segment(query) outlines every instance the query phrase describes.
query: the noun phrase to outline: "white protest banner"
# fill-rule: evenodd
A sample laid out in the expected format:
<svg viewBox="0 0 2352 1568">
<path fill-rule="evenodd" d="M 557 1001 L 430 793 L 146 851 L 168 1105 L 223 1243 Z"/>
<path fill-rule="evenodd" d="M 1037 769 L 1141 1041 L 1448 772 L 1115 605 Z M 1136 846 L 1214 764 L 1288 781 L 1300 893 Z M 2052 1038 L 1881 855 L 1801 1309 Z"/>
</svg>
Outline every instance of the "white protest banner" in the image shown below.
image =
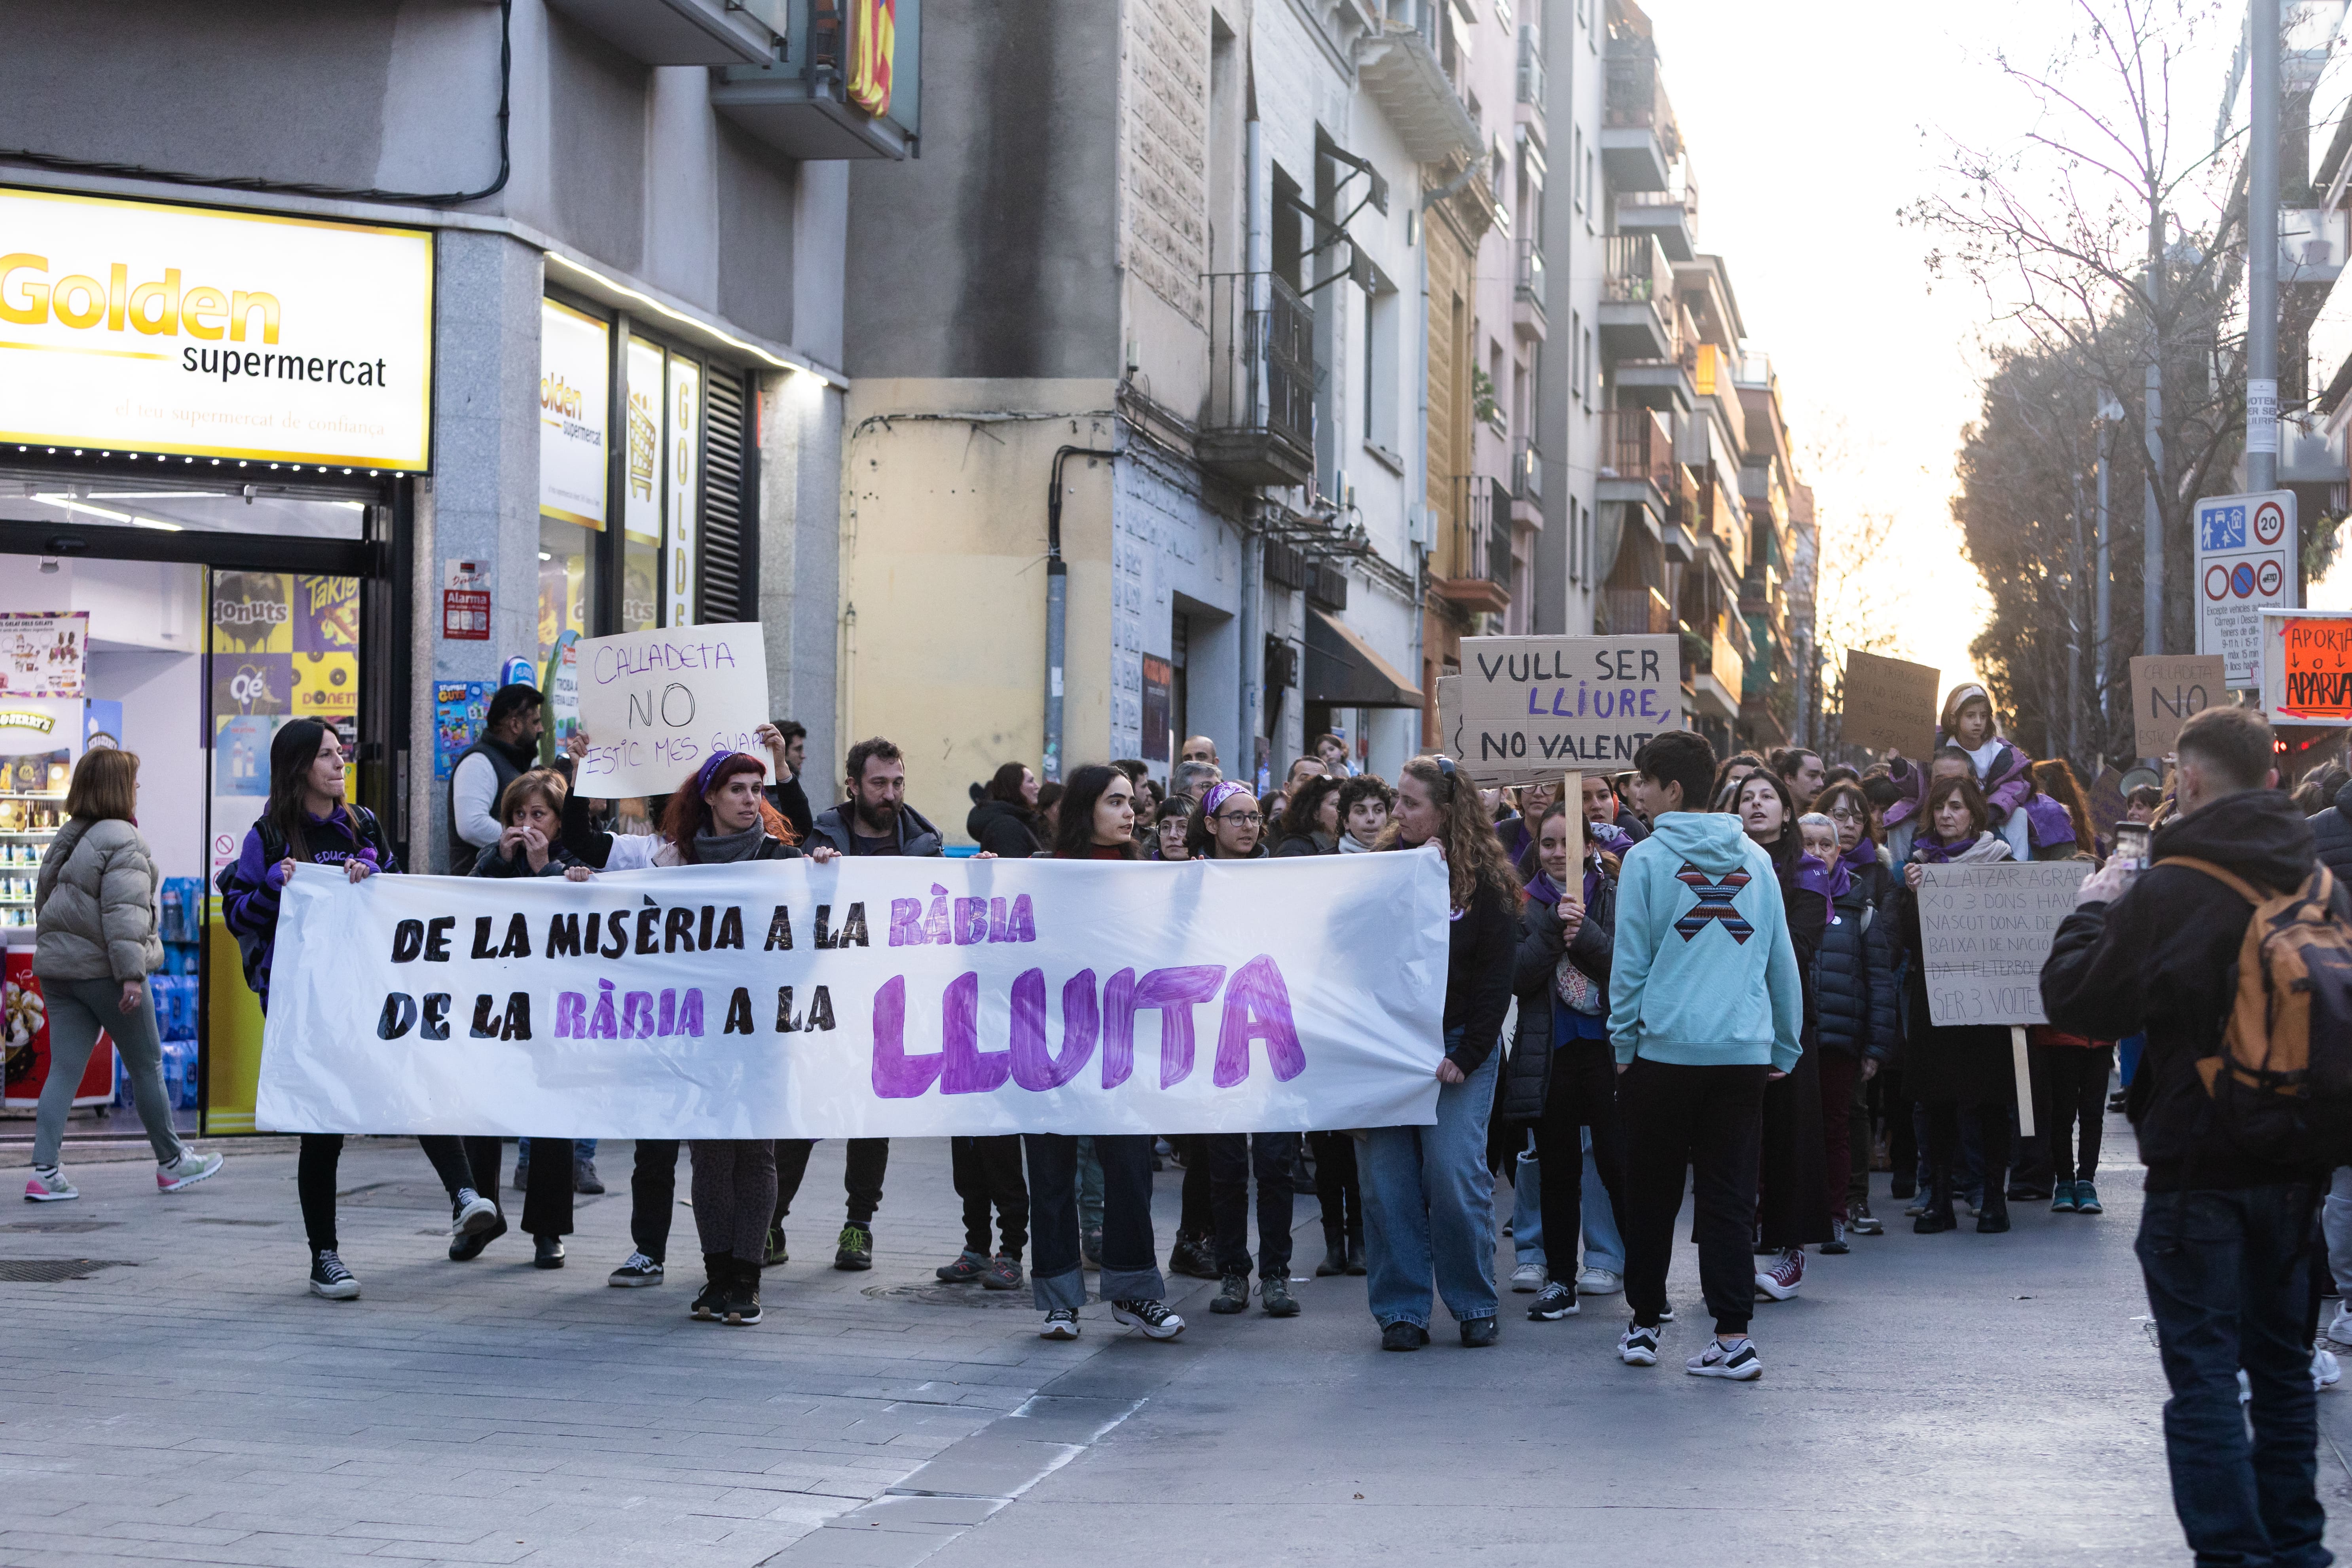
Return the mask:
<svg viewBox="0 0 2352 1568">
<path fill-rule="evenodd" d="M 1017 859 L 799 859 L 604 875 L 589 881 L 380 876 L 352 887 L 335 872 L 299 867 L 281 899 L 257 1109 L 257 1126 L 278 1131 L 713 1139 L 1278 1131 L 1433 1123 L 1448 953 L 1448 886 L 1442 861 L 1429 850 L 1265 862 L 1144 865 Z"/>
<path fill-rule="evenodd" d="M 1654 733 L 1683 728 L 1679 641 L 1674 636 L 1643 635 L 1600 637 L 1562 636 L 1462 638 L 1459 723 L 1450 727 L 1458 745 L 1455 757 L 1481 784 L 1520 784 L 1555 778 L 1568 768 L 1591 763 L 1602 770 L 1622 769 Z"/>
<path fill-rule="evenodd" d="M 1916 895 L 1931 1022 L 1938 1026 L 1975 1025 L 2038 1025 L 2045 1023 L 2038 978 L 2058 925 L 2073 909 L 2077 888 L 2095 867 L 2086 859 L 2038 862 L 1927 866 Z"/>
<path fill-rule="evenodd" d="M 579 727 L 592 742 L 577 769 L 574 789 L 592 799 L 633 796 L 673 791 L 714 752 L 740 751 L 759 758 L 771 775 L 773 764 L 751 737 L 768 717 L 765 643 L 760 622 L 647 630 L 580 640 L 573 663 Z"/>
</svg>

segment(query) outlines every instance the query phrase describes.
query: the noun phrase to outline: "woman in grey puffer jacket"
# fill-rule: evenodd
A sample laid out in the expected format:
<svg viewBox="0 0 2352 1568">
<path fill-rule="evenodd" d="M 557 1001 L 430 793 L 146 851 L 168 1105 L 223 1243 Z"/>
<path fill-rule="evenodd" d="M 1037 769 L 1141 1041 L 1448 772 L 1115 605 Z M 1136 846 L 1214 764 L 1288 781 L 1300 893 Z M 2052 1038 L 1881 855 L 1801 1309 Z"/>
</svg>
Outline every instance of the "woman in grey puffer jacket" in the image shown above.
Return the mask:
<svg viewBox="0 0 2352 1568">
<path fill-rule="evenodd" d="M 163 1192 L 178 1191 L 217 1172 L 223 1157 L 190 1151 L 173 1131 L 163 1072 L 160 1038 L 147 976 L 163 962 L 155 910 L 160 878 L 151 851 L 135 826 L 137 756 L 105 747 L 86 752 L 75 768 L 66 804 L 68 820 L 44 855 L 36 884 L 37 944 L 34 966 L 47 1005 L 51 1062 L 38 1103 L 29 1201 L 67 1201 L 79 1195 L 59 1170 L 61 1140 L 73 1097 L 102 1028 L 111 1035 L 128 1072 L 137 1110 L 158 1159 L 157 1185 Z"/>
</svg>

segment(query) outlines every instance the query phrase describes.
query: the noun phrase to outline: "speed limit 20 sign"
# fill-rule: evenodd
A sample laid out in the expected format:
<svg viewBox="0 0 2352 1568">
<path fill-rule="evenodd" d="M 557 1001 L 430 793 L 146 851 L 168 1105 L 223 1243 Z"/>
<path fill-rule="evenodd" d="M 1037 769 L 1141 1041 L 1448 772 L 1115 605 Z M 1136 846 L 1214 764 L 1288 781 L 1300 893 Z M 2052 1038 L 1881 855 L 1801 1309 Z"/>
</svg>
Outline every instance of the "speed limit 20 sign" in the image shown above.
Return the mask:
<svg viewBox="0 0 2352 1568">
<path fill-rule="evenodd" d="M 2226 684 L 2234 689 L 2253 686 L 2260 663 L 2261 610 L 2265 607 L 2299 607 L 2295 566 L 2298 534 L 2294 494 L 2278 490 L 2255 494 L 2209 498 L 2197 502 L 2194 520 L 2196 539 L 2197 653 L 2221 655 Z"/>
</svg>

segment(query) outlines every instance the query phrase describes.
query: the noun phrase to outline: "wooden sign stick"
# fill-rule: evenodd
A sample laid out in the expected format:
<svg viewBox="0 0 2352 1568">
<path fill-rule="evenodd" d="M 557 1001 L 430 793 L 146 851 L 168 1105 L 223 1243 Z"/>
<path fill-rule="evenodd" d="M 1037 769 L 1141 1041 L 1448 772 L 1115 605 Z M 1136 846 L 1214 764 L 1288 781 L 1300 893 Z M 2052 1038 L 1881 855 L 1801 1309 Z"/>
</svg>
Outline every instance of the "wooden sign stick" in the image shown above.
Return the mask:
<svg viewBox="0 0 2352 1568">
<path fill-rule="evenodd" d="M 2026 1030 L 2023 1026 L 2011 1026 L 2010 1031 L 2015 1077 L 2020 1134 L 2025 1137 L 2034 1136 L 2036 1131 Z"/>
</svg>

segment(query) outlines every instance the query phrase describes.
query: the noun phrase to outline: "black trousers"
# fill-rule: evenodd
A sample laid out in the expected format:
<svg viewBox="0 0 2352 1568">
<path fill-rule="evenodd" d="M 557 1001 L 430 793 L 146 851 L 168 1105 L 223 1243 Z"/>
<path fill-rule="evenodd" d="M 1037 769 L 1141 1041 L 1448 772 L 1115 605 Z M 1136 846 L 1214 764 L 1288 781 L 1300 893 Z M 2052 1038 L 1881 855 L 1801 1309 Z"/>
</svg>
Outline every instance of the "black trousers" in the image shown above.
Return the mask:
<svg viewBox="0 0 2352 1568">
<path fill-rule="evenodd" d="M 1962 1107 L 1952 1101 L 1926 1101 L 1927 1158 L 1931 1174 L 1948 1177 L 1956 1187 L 1960 1184 L 1962 1162 L 1962 1120 L 1970 1121 L 1979 1138 L 1984 1189 L 1990 1194 L 2003 1193 L 2012 1152 L 2011 1106 L 2004 1100 Z"/>
<path fill-rule="evenodd" d="M 851 1223 L 870 1226 L 882 1197 L 889 1148 L 888 1139 L 848 1139 L 845 1176 L 846 1219 Z M 777 1191 L 772 1228 L 782 1225 L 803 1182 L 814 1140 L 775 1140 Z"/>
<path fill-rule="evenodd" d="M 344 1135 L 302 1133 L 298 1158 L 298 1198 L 310 1247 L 315 1251 L 337 1250 L 337 1179 Z M 469 1187 L 495 1201 L 498 1168 L 497 1140 L 462 1140 L 452 1135 L 420 1136 L 419 1143 L 453 1202 L 460 1189 Z M 474 1158 L 478 1142 L 489 1143 L 488 1186 L 484 1185 Z M 568 1184 L 565 1231 L 569 1230 Z"/>
<path fill-rule="evenodd" d="M 674 1214 L 679 1142 L 675 1140 L 636 1140 L 630 1186 L 631 1199 L 630 1228 L 634 1249 L 656 1262 L 664 1262 Z"/>
<path fill-rule="evenodd" d="M 574 1229 L 574 1161 L 560 1159 L 530 1161 L 521 1221 L 522 1231 L 534 1237 L 569 1235 Z M 534 1137 L 534 1142 L 548 1149 L 569 1150 L 572 1142 L 567 1139 Z"/>
<path fill-rule="evenodd" d="M 1259 1268 L 1261 1279 L 1286 1279 L 1292 1256 L 1296 1167 L 1301 1134 L 1295 1132 L 1206 1134 L 1216 1264 L 1222 1275 L 1246 1275 L 1252 1267 L 1247 1231 L 1249 1182 L 1255 1173 L 1258 1194 Z"/>
<path fill-rule="evenodd" d="M 1763 1097 L 1769 1069 L 1762 1065 L 1704 1067 L 1637 1059 L 1619 1079 L 1627 1141 L 1625 1295 L 1635 1323 L 1655 1326 L 1666 1303 L 1665 1289 L 1686 1171 L 1693 1173 L 1695 1225 L 1704 1299 L 1719 1335 L 1745 1334 L 1749 1324 L 1755 1290 L 1751 1241 L 1757 1195 Z"/>
<path fill-rule="evenodd" d="M 2036 1116 L 2050 1152 L 2053 1180 L 2060 1182 L 2092 1181 L 2097 1169 L 2114 1047 L 2088 1047 L 2055 1046 L 2037 1048 L 2036 1054 L 2045 1058 Z M 2074 1128 L 2080 1126 L 2079 1156 L 2075 1152 Z"/>
<path fill-rule="evenodd" d="M 1211 1158 L 1208 1147 L 1208 1134 L 1192 1134 L 1170 1139 L 1171 1144 L 1183 1157 L 1184 1177 L 1181 1189 L 1181 1202 L 1178 1229 L 1180 1237 L 1189 1236 L 1207 1240 L 1214 1232 L 1215 1221 L 1211 1192 Z"/>
<path fill-rule="evenodd" d="M 1306 1142 L 1313 1155 L 1313 1173 L 1327 1246 L 1336 1247 L 1348 1239 L 1360 1243 L 1363 1236 L 1363 1206 L 1356 1161 L 1356 1140 L 1347 1132 L 1317 1131 L 1306 1134 Z"/>
<path fill-rule="evenodd" d="M 1098 1286 L 1102 1300 L 1160 1300 L 1165 1296 L 1165 1282 L 1157 1266 L 1150 1205 L 1152 1140 L 1145 1134 L 1095 1135 L 1094 1143 L 1104 1172 L 1105 1213 Z M 1058 1134 L 1024 1134 L 1034 1230 L 1031 1274 L 1034 1299 L 1041 1310 L 1080 1309 L 1086 1304 L 1078 1219 L 1076 1138 Z"/>
<path fill-rule="evenodd" d="M 1625 1140 L 1619 1116 L 1615 1065 L 1612 1047 L 1606 1039 L 1579 1039 L 1554 1049 L 1544 1111 L 1533 1126 L 1538 1155 L 1543 1250 L 1553 1277 L 1572 1281 L 1579 1259 L 1582 1159 L 1580 1128 L 1591 1127 L 1594 1164 L 1611 1204 L 1622 1237 L 1628 1216 L 1624 1189 Z"/>
<path fill-rule="evenodd" d="M 963 1206 L 966 1249 L 982 1257 L 991 1256 L 991 1216 L 992 1208 L 1002 1233 L 1001 1255 L 1018 1262 L 1027 1241 L 1030 1208 L 1020 1134 L 954 1138 L 950 1140 L 952 1182 Z"/>
</svg>

